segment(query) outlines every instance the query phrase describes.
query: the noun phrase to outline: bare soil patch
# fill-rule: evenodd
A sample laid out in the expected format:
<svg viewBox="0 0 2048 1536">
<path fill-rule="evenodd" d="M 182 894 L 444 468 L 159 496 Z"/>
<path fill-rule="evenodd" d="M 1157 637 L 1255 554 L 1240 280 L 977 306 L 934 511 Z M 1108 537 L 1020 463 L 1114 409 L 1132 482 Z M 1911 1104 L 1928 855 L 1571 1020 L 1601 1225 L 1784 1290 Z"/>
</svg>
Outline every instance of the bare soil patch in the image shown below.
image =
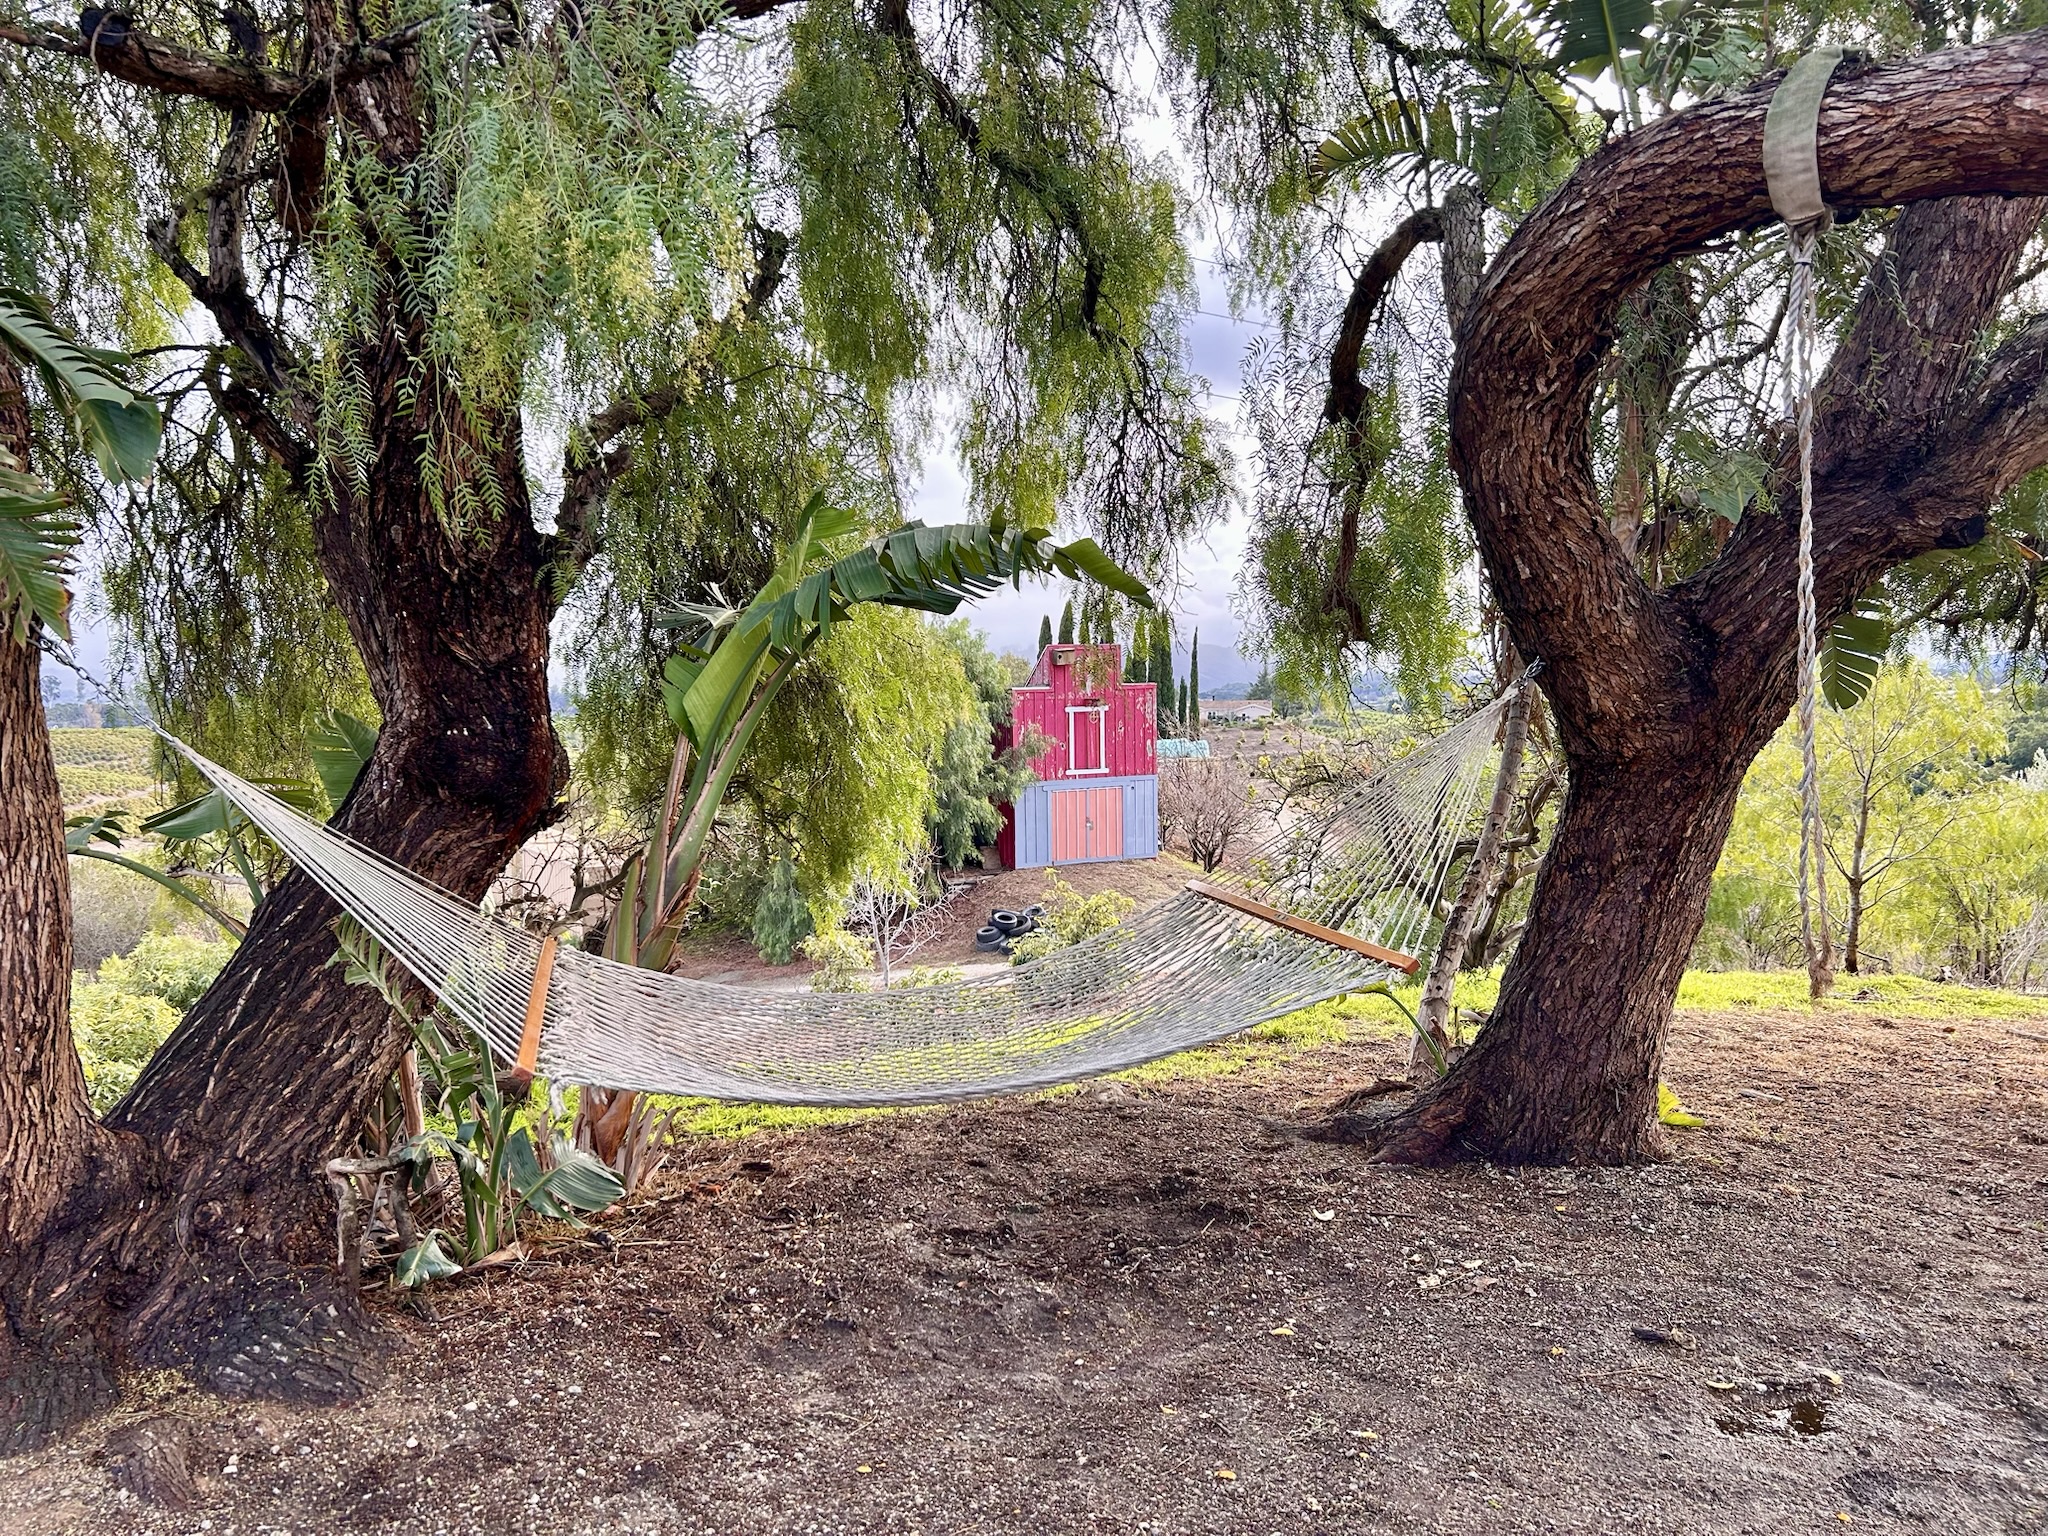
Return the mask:
<svg viewBox="0 0 2048 1536">
<path fill-rule="evenodd" d="M 444 1287 L 431 1320 L 391 1307 L 404 1350 L 393 1385 L 357 1407 L 316 1413 L 237 1405 L 160 1381 L 93 1430 L 7 1468 L 0 1527 L 10 1532 L 1329 1532 L 2039 1532 L 2048 1528 L 2048 1030 L 2038 1021 L 1894 1022 L 1877 1015 L 1682 1014 L 1667 1077 L 1710 1127 L 1676 1135 L 1668 1162 L 1634 1170 L 1396 1171 L 1297 1134 L 1341 1091 L 1394 1067 L 1396 1045 L 1379 1039 L 1308 1052 L 1260 1075 L 1124 1084 L 696 1147 L 648 1200 L 515 1270 Z M 140 1447 L 183 1443 L 193 1507 L 171 1511 L 131 1492 Z"/>
</svg>

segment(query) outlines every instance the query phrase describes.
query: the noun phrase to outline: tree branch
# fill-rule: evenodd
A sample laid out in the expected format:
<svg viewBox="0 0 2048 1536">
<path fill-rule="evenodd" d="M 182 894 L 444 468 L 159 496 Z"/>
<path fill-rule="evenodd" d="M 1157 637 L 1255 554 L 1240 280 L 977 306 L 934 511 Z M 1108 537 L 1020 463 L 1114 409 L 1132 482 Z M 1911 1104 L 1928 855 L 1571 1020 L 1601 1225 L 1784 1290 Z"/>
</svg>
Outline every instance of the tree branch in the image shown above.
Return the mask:
<svg viewBox="0 0 2048 1536">
<path fill-rule="evenodd" d="M 1452 449 L 1485 563 L 1519 648 L 1552 664 L 1543 677 L 1575 761 L 1625 759 L 1665 736 L 1682 743 L 1698 707 L 1729 687 L 1756 687 L 1759 717 L 1788 684 L 1791 572 L 1778 561 L 1739 567 L 1733 541 L 1707 579 L 1753 581 L 1783 594 L 1767 626 L 1738 629 L 1700 623 L 1697 589 L 1655 595 L 1612 540 L 1592 467 L 1587 423 L 1602 354 L 1611 346 L 1620 301 L 1659 268 L 1732 231 L 1760 228 L 1773 220 L 1760 154 L 1772 80 L 1618 138 L 1586 161 L 1512 239 L 1490 271 L 1461 348 L 1452 383 Z M 1830 204 L 1846 211 L 1966 195 L 2048 195 L 2048 34 L 2035 32 L 1905 62 L 1838 73 L 1820 114 L 1819 165 Z"/>
<path fill-rule="evenodd" d="M 1827 619 L 1844 610 L 1890 566 L 1936 547 L 1962 547 L 1982 538 L 1989 507 L 2006 486 L 2040 460 L 2024 462 L 2030 435 L 2025 409 L 2039 389 L 2039 327 L 2027 327 L 1984 367 L 1980 344 L 2009 288 L 2012 274 L 2046 207 L 2041 199 L 1953 198 L 1916 204 L 1903 211 L 1859 299 L 1855 318 L 1816 392 L 1814 513 L 1817 609 Z M 1745 518 L 1721 558 L 1694 584 L 1702 622 L 1717 635 L 1739 634 L 1768 623 L 1788 598 L 1797 532 L 1796 444 L 1787 443 L 1777 464 L 1775 498 L 1784 514 Z M 1765 567 L 1785 573 L 1777 582 L 1757 580 L 1751 573 Z"/>
<path fill-rule="evenodd" d="M 1331 354 L 1328 388 L 1322 410 L 1326 423 L 1355 426 L 1363 417 L 1371 395 L 1359 370 L 1365 339 L 1395 278 L 1419 244 L 1443 241 L 1447 225 L 1442 211 L 1430 205 L 1410 213 L 1379 245 L 1354 279 Z"/>
<path fill-rule="evenodd" d="M 578 434 L 572 434 L 565 457 L 563 493 L 557 516 L 556 566 L 579 571 L 596 553 L 593 516 L 606 494 L 631 468 L 635 444 L 625 434 L 666 417 L 706 387 L 701 379 L 687 385 L 674 382 L 622 396 L 598 411 Z M 734 332 L 764 312 L 784 280 L 791 240 L 783 231 L 756 224 L 752 233 L 757 263 L 745 297 L 717 325 L 721 333 Z"/>
<path fill-rule="evenodd" d="M 348 48 L 335 70 L 309 77 L 277 73 L 256 63 L 186 46 L 136 28 L 121 12 L 88 7 L 81 12 L 79 36 L 0 23 L 0 42 L 86 59 L 102 73 L 140 88 L 266 112 L 303 112 L 319 107 L 338 90 L 393 66 L 426 25 L 416 22 L 384 37 Z"/>
<path fill-rule="evenodd" d="M 248 108 L 231 108 L 231 120 L 213 184 L 208 188 L 207 269 L 204 273 L 183 253 L 174 214 L 151 221 L 147 233 L 151 248 L 211 316 L 225 339 L 245 357 L 255 377 L 234 379 L 214 396 L 297 481 L 303 481 L 316 457 L 302 434 L 311 434 L 316 408 L 284 346 L 248 288 L 242 246 L 248 167 L 258 137 L 255 116 Z M 273 410 L 267 395 L 283 405 L 283 417 Z"/>
<path fill-rule="evenodd" d="M 1096 317 L 1108 262 L 1088 231 L 1083 209 L 1070 190 L 1038 168 L 998 146 L 988 146 L 979 121 L 946 81 L 924 60 L 910 14 L 908 0 L 882 0 L 877 11 L 878 26 L 894 43 L 905 71 L 925 89 L 942 119 L 969 153 L 982 156 L 999 177 L 1029 197 L 1079 251 L 1083 268 L 1081 316 L 1085 328 L 1099 341 L 1105 339 Z"/>
</svg>

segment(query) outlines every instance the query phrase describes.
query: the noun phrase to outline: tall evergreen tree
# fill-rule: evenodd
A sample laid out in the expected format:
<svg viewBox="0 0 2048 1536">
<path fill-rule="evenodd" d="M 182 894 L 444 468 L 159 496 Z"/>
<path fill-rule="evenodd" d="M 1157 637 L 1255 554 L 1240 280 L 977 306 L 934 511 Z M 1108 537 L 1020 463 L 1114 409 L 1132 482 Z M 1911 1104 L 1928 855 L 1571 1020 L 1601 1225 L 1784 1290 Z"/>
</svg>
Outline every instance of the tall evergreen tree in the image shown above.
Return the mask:
<svg viewBox="0 0 2048 1536">
<path fill-rule="evenodd" d="M 1037 652 L 1040 655 L 1053 644 L 1054 633 L 1051 619 L 1049 615 L 1042 615 L 1038 637 Z"/>
<path fill-rule="evenodd" d="M 1191 736 L 1200 737 L 1199 629 L 1195 629 L 1191 640 L 1188 679 L 1189 704 L 1184 716 Z"/>
<path fill-rule="evenodd" d="M 1058 643 L 1063 646 L 1076 643 L 1076 629 L 1073 603 L 1070 598 L 1063 607 L 1058 630 Z"/>
</svg>

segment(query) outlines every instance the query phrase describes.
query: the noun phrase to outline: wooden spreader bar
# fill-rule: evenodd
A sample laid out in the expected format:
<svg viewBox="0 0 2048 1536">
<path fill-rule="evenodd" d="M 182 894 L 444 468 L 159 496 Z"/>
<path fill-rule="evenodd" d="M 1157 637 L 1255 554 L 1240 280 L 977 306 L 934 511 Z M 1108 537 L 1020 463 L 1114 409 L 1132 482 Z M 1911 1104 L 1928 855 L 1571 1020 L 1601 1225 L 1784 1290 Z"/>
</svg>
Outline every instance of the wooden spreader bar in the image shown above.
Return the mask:
<svg viewBox="0 0 2048 1536">
<path fill-rule="evenodd" d="M 1379 960 L 1408 975 L 1412 975 L 1420 968 L 1420 961 L 1416 958 L 1264 904 L 1230 890 L 1200 881 L 1189 881 L 1186 886 L 1188 890 L 1291 931 Z"/>
<path fill-rule="evenodd" d="M 557 935 L 549 934 L 543 940 L 538 957 L 517 1058 L 512 1076 L 516 1084 L 522 1086 L 530 1084 L 536 1072 L 541 1031 L 558 945 Z"/>
</svg>

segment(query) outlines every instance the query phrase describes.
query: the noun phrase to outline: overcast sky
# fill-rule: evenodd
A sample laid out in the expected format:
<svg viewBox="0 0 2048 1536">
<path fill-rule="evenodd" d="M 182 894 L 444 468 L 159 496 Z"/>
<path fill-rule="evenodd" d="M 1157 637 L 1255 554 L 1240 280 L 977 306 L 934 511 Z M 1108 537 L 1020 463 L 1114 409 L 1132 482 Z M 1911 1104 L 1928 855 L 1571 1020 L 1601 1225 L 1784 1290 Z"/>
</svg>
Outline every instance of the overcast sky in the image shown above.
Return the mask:
<svg viewBox="0 0 2048 1536">
<path fill-rule="evenodd" d="M 1239 429 L 1239 374 L 1247 345 L 1264 327 L 1259 317 L 1231 318 L 1224 279 L 1211 260 L 1198 259 L 1194 268 L 1201 292 L 1196 312 L 1189 317 L 1186 336 L 1193 372 L 1209 384 L 1208 412 L 1235 459 L 1238 483 L 1226 520 L 1198 544 L 1181 552 L 1185 585 L 1175 598 L 1174 631 L 1181 660 L 1192 634 L 1199 629 L 1205 654 L 1215 647 L 1234 650 L 1239 626 L 1230 606 L 1244 552 L 1253 444 Z M 997 650 L 1029 654 L 1034 649 L 1041 617 L 1050 613 L 1056 620 L 1066 594 L 1059 583 L 1030 583 L 1021 592 L 1006 589 L 975 604 L 968 613 L 969 620 L 986 633 Z M 956 460 L 948 453 L 933 453 L 913 494 L 913 513 L 930 523 L 958 520 L 967 489 Z M 1231 675 L 1212 672 L 1205 658 L 1204 676 L 1222 685 L 1238 680 Z M 1257 672 L 1256 659 L 1245 658 L 1244 678 Z"/>
</svg>

